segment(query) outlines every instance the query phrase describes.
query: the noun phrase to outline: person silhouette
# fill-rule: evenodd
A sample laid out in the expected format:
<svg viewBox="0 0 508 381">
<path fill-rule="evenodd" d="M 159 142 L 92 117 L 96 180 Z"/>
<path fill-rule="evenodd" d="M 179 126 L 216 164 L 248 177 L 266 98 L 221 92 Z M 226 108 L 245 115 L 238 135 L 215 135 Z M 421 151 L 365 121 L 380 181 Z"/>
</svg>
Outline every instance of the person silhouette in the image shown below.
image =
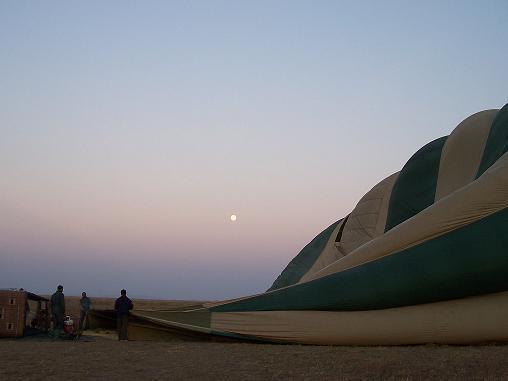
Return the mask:
<svg viewBox="0 0 508 381">
<path fill-rule="evenodd" d="M 117 320 L 118 340 L 128 340 L 128 323 L 129 311 L 133 309 L 133 304 L 131 300 L 126 296 L 126 290 L 122 288 L 120 297 L 116 299 L 115 304 L 115 310 L 117 314 Z"/>
</svg>

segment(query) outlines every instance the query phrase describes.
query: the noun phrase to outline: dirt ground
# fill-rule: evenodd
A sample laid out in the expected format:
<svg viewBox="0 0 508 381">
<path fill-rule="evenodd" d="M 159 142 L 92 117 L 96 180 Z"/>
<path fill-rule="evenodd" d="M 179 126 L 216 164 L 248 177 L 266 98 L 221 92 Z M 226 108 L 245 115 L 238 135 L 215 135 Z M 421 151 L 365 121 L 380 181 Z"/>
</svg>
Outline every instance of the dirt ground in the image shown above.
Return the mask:
<svg viewBox="0 0 508 381">
<path fill-rule="evenodd" d="M 90 379 L 117 380 L 341 380 L 426 380 L 431 379 L 454 380 L 497 380 L 506 379 L 508 375 L 508 346 L 422 346 L 400 347 L 331 347 L 237 343 L 191 342 L 121 342 L 99 337 L 94 341 L 84 342 L 56 342 L 25 340 L 0 340 L 0 380 L 86 380 Z"/>
<path fill-rule="evenodd" d="M 176 341 L 172 342 L 117 342 L 113 336 L 88 332 L 83 341 L 52 341 L 46 337 L 17 339 L 0 339 L 0 380 L 139 380 L 367 380 L 433 380 L 497 380 L 508 379 L 508 345 L 462 346 L 439 346 L 435 345 L 390 347 L 341 347 L 261 344 L 245 343 Z M 146 301 L 134 301 L 137 308 L 186 308 L 200 303 L 181 301 Z M 109 308 L 113 300 L 104 298 L 94 298 L 97 308 Z M 77 298 L 67 298 L 69 311 L 77 308 Z"/>
</svg>

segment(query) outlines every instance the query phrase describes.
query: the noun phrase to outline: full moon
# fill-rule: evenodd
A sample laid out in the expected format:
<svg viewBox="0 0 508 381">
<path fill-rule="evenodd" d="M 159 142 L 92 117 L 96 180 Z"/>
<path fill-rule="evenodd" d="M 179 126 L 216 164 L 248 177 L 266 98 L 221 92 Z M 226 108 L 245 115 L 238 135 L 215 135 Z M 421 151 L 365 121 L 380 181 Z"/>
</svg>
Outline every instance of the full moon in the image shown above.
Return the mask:
<svg viewBox="0 0 508 381">
<path fill-rule="evenodd" d="M 237 216 L 234 214 L 233 214 L 230 216 L 230 220 L 234 222 L 235 221 L 237 220 Z"/>
</svg>

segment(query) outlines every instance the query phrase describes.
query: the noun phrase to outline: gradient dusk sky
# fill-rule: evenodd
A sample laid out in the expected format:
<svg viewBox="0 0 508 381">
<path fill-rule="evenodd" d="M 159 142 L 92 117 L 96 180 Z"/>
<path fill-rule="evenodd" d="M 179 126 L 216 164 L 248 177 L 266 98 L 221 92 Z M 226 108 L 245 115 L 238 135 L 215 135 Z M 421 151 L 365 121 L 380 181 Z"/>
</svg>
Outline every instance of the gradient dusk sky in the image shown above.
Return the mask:
<svg viewBox="0 0 508 381">
<path fill-rule="evenodd" d="M 447 134 L 464 118 L 483 109 L 502 107 L 508 100 L 508 1 L 40 1 L 0 0 L 0 287 L 22 287 L 36 292 L 51 293 L 60 282 L 69 296 L 85 290 L 91 295 L 115 296 L 124 287 L 131 296 L 176 299 L 225 299 L 264 291 L 302 247 L 327 226 L 347 214 L 372 186 L 401 167 L 417 149 L 434 139 Z M 229 221 L 234 212 L 239 220 Z"/>
</svg>

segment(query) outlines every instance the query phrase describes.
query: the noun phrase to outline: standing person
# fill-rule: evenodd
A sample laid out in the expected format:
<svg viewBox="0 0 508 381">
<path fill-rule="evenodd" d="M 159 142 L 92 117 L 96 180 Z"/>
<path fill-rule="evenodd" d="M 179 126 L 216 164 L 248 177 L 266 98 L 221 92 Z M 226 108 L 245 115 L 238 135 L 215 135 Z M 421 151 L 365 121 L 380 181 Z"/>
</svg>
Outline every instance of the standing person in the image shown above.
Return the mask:
<svg viewBox="0 0 508 381">
<path fill-rule="evenodd" d="M 119 340 L 128 340 L 127 330 L 128 320 L 129 311 L 133 309 L 133 304 L 131 300 L 126 296 L 126 290 L 122 288 L 120 297 L 116 299 L 115 304 L 115 310 L 117 314 L 117 327 Z"/>
<path fill-rule="evenodd" d="M 25 314 L 25 327 L 29 327 L 31 326 L 30 311 L 30 306 L 28 300 L 28 298 L 25 298 L 25 304 L 24 308 Z M 22 287 L 21 289 L 20 287 L 19 292 L 25 293 L 25 291 Z"/>
<path fill-rule="evenodd" d="M 82 331 L 85 327 L 85 322 L 87 314 L 91 307 L 91 299 L 87 296 L 86 292 L 82 292 L 82 297 L 80 300 L 80 315 L 79 330 Z"/>
<path fill-rule="evenodd" d="M 63 286 L 59 285 L 56 292 L 51 296 L 50 304 L 53 322 L 53 337 L 59 337 L 63 329 L 64 316 L 65 312 L 65 300 L 63 292 Z"/>
</svg>

